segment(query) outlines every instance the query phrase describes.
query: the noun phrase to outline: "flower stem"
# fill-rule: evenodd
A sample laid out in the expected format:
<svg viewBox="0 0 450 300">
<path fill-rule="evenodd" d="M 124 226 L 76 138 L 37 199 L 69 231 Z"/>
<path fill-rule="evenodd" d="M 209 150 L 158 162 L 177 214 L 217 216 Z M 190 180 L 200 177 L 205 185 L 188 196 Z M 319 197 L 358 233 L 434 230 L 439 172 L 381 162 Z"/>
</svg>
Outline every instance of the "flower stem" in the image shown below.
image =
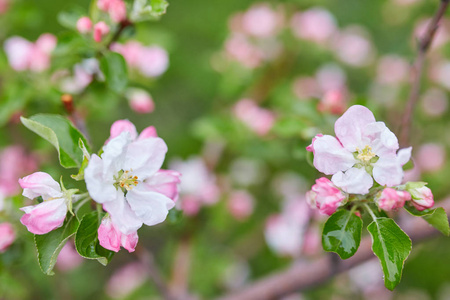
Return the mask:
<svg viewBox="0 0 450 300">
<path fill-rule="evenodd" d="M 371 216 L 374 221 L 376 221 L 377 218 L 370 207 L 369 206 L 368 204 L 363 204 L 363 205 Z"/>
</svg>

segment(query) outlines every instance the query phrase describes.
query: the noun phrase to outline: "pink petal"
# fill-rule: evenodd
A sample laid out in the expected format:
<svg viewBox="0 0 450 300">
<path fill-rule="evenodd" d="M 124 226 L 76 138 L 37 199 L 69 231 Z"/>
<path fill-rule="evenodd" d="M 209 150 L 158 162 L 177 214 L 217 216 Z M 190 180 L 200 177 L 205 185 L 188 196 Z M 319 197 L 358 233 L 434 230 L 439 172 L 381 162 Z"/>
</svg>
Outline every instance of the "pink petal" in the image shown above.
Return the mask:
<svg viewBox="0 0 450 300">
<path fill-rule="evenodd" d="M 129 132 L 132 140 L 135 140 L 137 136 L 137 132 L 136 128 L 133 123 L 132 123 L 128 120 L 118 120 L 113 123 L 110 130 L 110 138 L 108 139 L 112 139 L 118 136 L 123 132 Z"/>
<path fill-rule="evenodd" d="M 31 206 L 20 208 L 26 213 L 20 220 L 22 224 L 26 226 L 29 231 L 35 234 L 45 234 L 61 226 L 64 222 L 67 212 L 67 208 L 66 201 L 63 197 L 59 199 L 45 201 L 35 206 Z"/>
<path fill-rule="evenodd" d="M 363 106 L 358 105 L 354 105 L 349 108 L 335 123 L 335 130 L 336 136 L 342 144 L 348 151 L 352 152 L 356 151 L 356 147 L 362 147 L 361 142 L 364 128 L 369 124 L 376 121 L 374 116 L 372 112 L 367 108 Z"/>
<path fill-rule="evenodd" d="M 110 217 L 104 217 L 102 220 L 101 224 L 98 229 L 98 234 L 99 244 L 104 248 L 112 251 L 117 252 L 120 250 L 121 242 L 121 233 L 115 229 L 113 225 Z"/>
<path fill-rule="evenodd" d="M 178 186 L 181 181 L 180 179 L 181 175 L 179 172 L 170 170 L 159 170 L 158 172 L 146 180 L 145 183 L 147 190 L 163 194 L 174 201 L 178 200 Z"/>
<path fill-rule="evenodd" d="M 155 137 L 159 137 L 158 136 L 157 132 L 154 126 L 150 126 L 146 128 L 139 134 L 138 140 Z"/>
<path fill-rule="evenodd" d="M 18 180 L 20 185 L 24 190 L 22 195 L 28 198 L 33 199 L 40 196 L 45 200 L 62 196 L 61 189 L 59 185 L 49 174 L 42 172 L 36 172 Z"/>
<path fill-rule="evenodd" d="M 339 172 L 332 176 L 332 182 L 344 191 L 351 194 L 367 194 L 372 186 L 373 184 L 373 180 L 371 176 L 363 169 L 356 168 L 352 168 L 343 173 L 344 172 Z"/>
<path fill-rule="evenodd" d="M 137 231 L 127 235 L 123 234 L 122 233 L 121 239 L 121 243 L 122 247 L 129 251 L 130 253 L 135 251 L 135 248 L 138 242 L 138 236 Z"/>
<path fill-rule="evenodd" d="M 317 136 L 314 142 L 313 146 L 315 154 L 314 155 L 314 166 L 321 172 L 327 175 L 331 175 L 336 173 L 340 171 L 344 171 L 350 168 L 354 165 L 356 161 L 352 153 L 347 151 L 339 142 L 336 138 L 326 135 L 321 137 Z"/>
</svg>

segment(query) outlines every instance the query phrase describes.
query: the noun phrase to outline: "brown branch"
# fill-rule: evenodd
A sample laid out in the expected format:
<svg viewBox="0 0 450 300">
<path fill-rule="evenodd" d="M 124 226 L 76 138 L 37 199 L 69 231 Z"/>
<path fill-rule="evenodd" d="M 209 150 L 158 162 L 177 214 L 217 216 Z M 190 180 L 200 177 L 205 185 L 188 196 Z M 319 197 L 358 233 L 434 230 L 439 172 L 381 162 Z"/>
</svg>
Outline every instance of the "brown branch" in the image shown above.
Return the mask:
<svg viewBox="0 0 450 300">
<path fill-rule="evenodd" d="M 400 135 L 400 146 L 407 146 L 409 143 L 411 127 L 411 122 L 414 109 L 419 99 L 421 86 L 421 80 L 423 75 L 425 58 L 427 52 L 432 42 L 440 22 L 444 15 L 448 7 L 450 0 L 441 0 L 438 10 L 429 24 L 423 37 L 419 38 L 418 45 L 418 54 L 411 68 L 411 86 L 409 98 L 402 119 Z"/>
<path fill-rule="evenodd" d="M 124 29 L 128 27 L 133 25 L 133 23 L 132 22 L 128 20 L 125 20 L 120 23 L 118 28 L 111 39 L 106 46 L 106 49 L 109 49 L 112 44 L 117 41 L 122 33 L 123 33 Z"/>
<path fill-rule="evenodd" d="M 325 283 L 336 275 L 344 272 L 370 259 L 375 257 L 371 250 L 371 246 L 372 242 L 370 236 L 362 239 L 359 249 L 352 258 L 345 260 L 336 262 L 333 258 L 334 254 L 325 255 L 315 260 L 307 262 L 299 262 L 286 269 L 263 278 L 240 290 L 220 298 L 218 300 L 253 300 L 277 299 L 290 294 L 307 290 Z M 420 242 L 440 235 L 439 231 L 428 225 L 422 218 L 407 216 L 406 221 L 399 224 L 410 237 L 414 243 Z M 450 201 L 444 201 L 440 203 L 446 209 L 450 208 Z"/>
</svg>

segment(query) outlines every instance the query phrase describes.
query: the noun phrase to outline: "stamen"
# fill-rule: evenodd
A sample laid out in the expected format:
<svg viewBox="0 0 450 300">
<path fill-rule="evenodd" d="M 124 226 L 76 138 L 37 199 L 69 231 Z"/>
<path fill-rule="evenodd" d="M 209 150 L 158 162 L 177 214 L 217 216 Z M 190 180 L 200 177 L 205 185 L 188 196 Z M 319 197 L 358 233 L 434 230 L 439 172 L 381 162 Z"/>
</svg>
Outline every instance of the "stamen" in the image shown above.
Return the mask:
<svg viewBox="0 0 450 300">
<path fill-rule="evenodd" d="M 359 159 L 359 160 L 367 163 L 368 162 L 377 155 L 373 152 L 371 147 L 367 145 L 363 150 L 361 150 L 358 148 L 356 148 L 359 154 L 357 155 L 357 159 Z"/>
</svg>

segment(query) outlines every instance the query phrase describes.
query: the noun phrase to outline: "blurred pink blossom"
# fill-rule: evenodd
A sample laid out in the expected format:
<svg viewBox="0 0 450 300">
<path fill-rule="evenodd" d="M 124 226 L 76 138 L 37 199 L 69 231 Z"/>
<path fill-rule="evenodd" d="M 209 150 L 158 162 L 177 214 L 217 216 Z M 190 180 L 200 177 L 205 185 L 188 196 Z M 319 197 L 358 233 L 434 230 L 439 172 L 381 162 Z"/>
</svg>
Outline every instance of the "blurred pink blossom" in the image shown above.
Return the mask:
<svg viewBox="0 0 450 300">
<path fill-rule="evenodd" d="M 24 148 L 20 146 L 10 146 L 3 149 L 0 153 L 0 189 L 1 193 L 5 196 L 12 196 L 20 193 L 20 188 L 18 182 L 19 178 L 26 174 L 29 174 L 37 169 L 37 162 L 35 157 L 26 153 Z"/>
<path fill-rule="evenodd" d="M 58 256 L 56 264 L 57 269 L 63 272 L 68 272 L 75 269 L 82 264 L 83 260 L 83 259 L 77 252 L 72 241 L 68 241 L 63 247 L 61 250 L 60 254 Z"/>
<path fill-rule="evenodd" d="M 314 77 L 297 77 L 293 83 L 292 88 L 295 95 L 301 100 L 307 100 L 310 98 L 319 98 L 321 94 L 318 82 L 317 81 Z"/>
<path fill-rule="evenodd" d="M 10 6 L 10 0 L 0 0 L 0 15 L 6 13 L 8 10 Z"/>
<path fill-rule="evenodd" d="M 169 58 L 166 50 L 159 46 L 144 46 L 136 41 L 130 41 L 124 44 L 115 43 L 111 46 L 111 50 L 120 53 L 125 59 L 129 67 L 136 69 L 143 75 L 147 77 L 157 77 L 163 74 L 167 69 L 169 65 Z"/>
<path fill-rule="evenodd" d="M 242 28 L 245 33 L 258 37 L 266 37 L 274 35 L 276 33 L 282 22 L 282 16 L 277 12 L 272 9 L 268 4 L 264 3 L 260 3 L 252 6 L 246 12 L 242 14 L 241 23 L 242 21 Z"/>
<path fill-rule="evenodd" d="M 270 248 L 275 252 L 283 256 L 298 257 L 301 252 L 304 240 L 304 235 L 309 221 L 310 213 L 308 206 L 304 198 L 298 198 L 295 200 L 288 201 L 280 214 L 270 216 L 267 220 L 265 230 L 265 239 Z"/>
<path fill-rule="evenodd" d="M 148 273 L 146 269 L 146 266 L 141 263 L 137 262 L 133 262 L 115 271 L 109 280 L 106 286 L 106 293 L 112 298 L 117 299 L 121 299 L 127 296 L 144 284 L 148 277 Z"/>
<path fill-rule="evenodd" d="M 430 78 L 437 82 L 437 83 L 441 85 L 448 90 L 450 90 L 450 61 L 448 60 L 439 60 L 433 63 L 431 70 L 430 68 Z"/>
<path fill-rule="evenodd" d="M 233 112 L 237 119 L 238 119 L 247 125 L 254 132 L 259 135 L 266 135 L 270 131 L 273 126 L 275 122 L 275 114 L 270 110 L 259 107 L 253 100 L 247 99 L 242 99 L 235 104 L 233 108 Z"/>
<path fill-rule="evenodd" d="M 92 29 L 92 22 L 90 18 L 85 16 L 77 20 L 76 27 L 79 32 L 83 34 L 89 33 Z"/>
<path fill-rule="evenodd" d="M 364 67 L 368 65 L 372 62 L 374 55 L 374 49 L 371 42 L 367 36 L 366 30 L 361 27 L 357 26 L 349 26 L 340 32 L 336 37 L 333 42 L 334 46 L 334 50 L 338 58 L 345 63 L 351 66 L 356 67 Z"/>
<path fill-rule="evenodd" d="M 318 69 L 315 76 L 318 84 L 322 92 L 327 92 L 331 90 L 344 90 L 346 85 L 346 80 L 347 80 L 345 72 L 342 68 L 335 64 L 325 64 Z"/>
<path fill-rule="evenodd" d="M 324 113 L 328 113 L 332 114 L 339 115 L 345 112 L 347 108 L 347 99 L 345 91 L 341 90 L 328 90 L 325 94 L 320 100 L 317 106 L 318 111 Z"/>
<path fill-rule="evenodd" d="M 126 3 L 122 0 L 98 0 L 97 3 L 98 8 L 103 11 L 108 12 L 110 17 L 112 21 L 118 23 L 122 21 L 126 20 L 127 16 Z"/>
<path fill-rule="evenodd" d="M 421 170 L 427 172 L 434 172 L 440 170 L 444 166 L 446 158 L 446 153 L 445 149 L 442 145 L 433 143 L 429 143 L 421 146 L 418 150 L 415 161 Z"/>
<path fill-rule="evenodd" d="M 375 297 L 366 299 L 390 299 L 391 292 L 384 287 L 382 270 L 378 260 L 374 259 L 371 260 L 351 269 L 348 273 L 352 283 L 368 297 L 371 295 L 378 294 L 381 292 L 388 291 L 381 294 L 383 296 L 380 298 Z"/>
<path fill-rule="evenodd" d="M 243 220 L 249 217 L 253 213 L 254 205 L 254 199 L 251 194 L 244 190 L 238 190 L 232 192 L 229 197 L 227 205 L 228 209 L 230 213 L 235 219 L 239 220 Z"/>
<path fill-rule="evenodd" d="M 93 37 L 95 41 L 96 42 L 98 43 L 102 41 L 103 37 L 103 36 L 107 35 L 110 31 L 110 29 L 108 25 L 105 22 L 101 21 L 94 25 L 93 32 Z"/>
<path fill-rule="evenodd" d="M 0 223 L 0 253 L 5 252 L 10 245 L 15 241 L 16 236 L 12 224 L 11 224 L 7 222 L 3 222 L 5 223 Z"/>
<path fill-rule="evenodd" d="M 229 59 L 237 61 L 238 63 L 247 68 L 251 69 L 259 67 L 264 60 L 264 54 L 262 50 L 252 44 L 245 35 L 238 34 L 234 34 L 226 40 L 225 44 L 225 48 L 226 54 L 229 58 Z"/>
<path fill-rule="evenodd" d="M 46 33 L 41 35 L 35 43 L 30 42 L 21 37 L 15 36 L 7 39 L 4 44 L 4 47 L 9 63 L 14 70 L 21 71 L 30 70 L 34 72 L 42 72 L 50 67 L 50 57 L 52 52 L 56 46 L 57 41 L 55 36 L 51 34 Z"/>
<path fill-rule="evenodd" d="M 94 76 L 101 80 L 104 76 L 100 69 L 98 60 L 94 58 L 84 59 L 81 63 L 76 64 L 73 69 L 73 76 L 67 76 L 66 74 L 62 74 L 55 77 L 57 81 L 59 79 L 60 91 L 71 94 L 78 94 L 84 91 L 87 86 L 94 80 Z M 62 79 L 58 78 L 58 77 L 62 77 Z"/>
<path fill-rule="evenodd" d="M 306 255 L 315 255 L 319 253 L 322 249 L 322 244 L 321 233 L 322 235 L 320 228 L 317 227 L 319 226 L 311 226 L 306 232 L 304 236 L 304 241 L 302 249 L 302 253 Z"/>
<path fill-rule="evenodd" d="M 395 55 L 386 55 L 382 57 L 378 60 L 377 73 L 377 82 L 384 84 L 390 84 L 394 85 L 397 84 L 402 83 L 408 80 L 408 76 L 410 71 L 410 65 L 407 60 L 402 57 Z"/>
<path fill-rule="evenodd" d="M 184 161 L 177 159 L 170 163 L 170 168 L 181 173 L 183 179 L 180 185 L 180 199 L 177 203 L 177 207 L 185 212 L 186 214 L 191 216 L 197 214 L 200 208 L 204 205 L 208 206 L 216 203 L 219 199 L 219 189 L 216 183 L 216 178 L 212 172 L 208 170 L 208 169 L 201 157 L 192 157 Z"/>
<path fill-rule="evenodd" d="M 324 9 L 319 7 L 315 7 L 317 8 L 312 8 L 303 12 L 299 12 L 295 13 L 291 20 L 291 28 L 295 36 L 299 38 L 312 41 L 317 43 L 322 44 L 326 43 L 335 33 L 337 29 L 335 19 L 331 13 Z"/>
<path fill-rule="evenodd" d="M 140 113 L 150 113 L 154 111 L 155 105 L 151 96 L 148 92 L 142 89 L 134 88 L 129 88 L 126 92 L 126 97 L 130 106 L 135 112 Z"/>
<path fill-rule="evenodd" d="M 436 88 L 431 88 L 425 92 L 422 98 L 421 105 L 422 110 L 428 115 L 433 117 L 437 117 L 443 115 L 448 109 L 448 99 L 447 95 L 443 90 Z"/>
</svg>

